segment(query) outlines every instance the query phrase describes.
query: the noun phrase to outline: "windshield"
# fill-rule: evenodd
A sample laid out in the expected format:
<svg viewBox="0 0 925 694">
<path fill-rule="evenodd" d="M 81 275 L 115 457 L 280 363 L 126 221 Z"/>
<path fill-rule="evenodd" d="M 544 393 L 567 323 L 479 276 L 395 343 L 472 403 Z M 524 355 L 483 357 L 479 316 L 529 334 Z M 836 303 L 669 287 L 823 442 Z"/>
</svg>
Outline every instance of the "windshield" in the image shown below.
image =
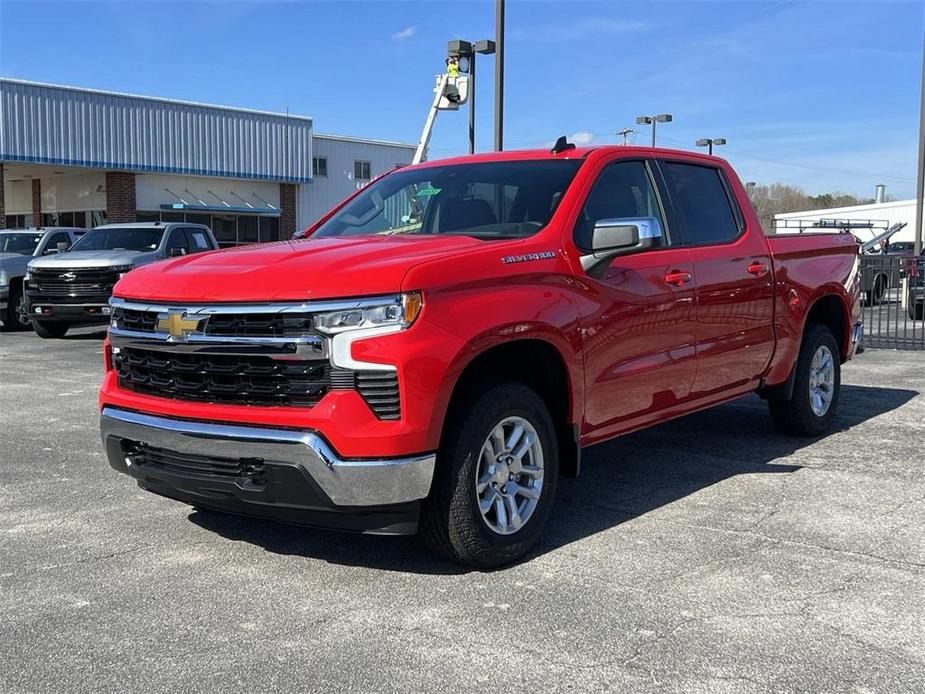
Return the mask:
<svg viewBox="0 0 925 694">
<path fill-rule="evenodd" d="M 14 253 L 24 255 L 32 255 L 35 251 L 42 237 L 42 233 L 4 233 L 0 235 L 0 253 Z"/>
<path fill-rule="evenodd" d="M 507 239 L 531 236 L 545 226 L 581 165 L 583 160 L 553 160 L 549 159 L 446 165 L 394 172 L 373 183 L 312 234 L 312 238 L 335 236 L 409 234 L 423 235 L 450 234 L 466 235 L 483 239 Z"/>
<path fill-rule="evenodd" d="M 110 250 L 147 251 L 157 250 L 165 229 L 155 228 L 114 228 L 112 229 L 98 229 L 86 234 L 72 246 L 71 251 Z"/>
</svg>

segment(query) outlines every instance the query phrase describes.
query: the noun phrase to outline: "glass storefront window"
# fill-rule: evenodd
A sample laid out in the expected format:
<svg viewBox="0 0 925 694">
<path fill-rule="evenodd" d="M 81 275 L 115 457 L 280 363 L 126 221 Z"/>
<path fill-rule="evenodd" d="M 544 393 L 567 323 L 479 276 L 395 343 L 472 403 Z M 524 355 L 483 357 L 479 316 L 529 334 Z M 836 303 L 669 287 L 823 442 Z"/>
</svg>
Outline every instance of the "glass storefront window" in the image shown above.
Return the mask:
<svg viewBox="0 0 925 694">
<path fill-rule="evenodd" d="M 259 238 L 259 242 L 264 242 L 279 241 L 279 218 L 275 217 L 262 217 L 258 219 L 260 223 Z"/>
<path fill-rule="evenodd" d="M 169 211 L 138 211 L 135 218 L 139 222 L 152 222 L 156 221 L 171 222 L 175 221 L 207 225 L 211 229 L 221 247 L 226 247 L 251 243 L 279 241 L 279 218 L 275 216 L 245 215 L 230 215 L 199 213 L 188 213 Z"/>
<path fill-rule="evenodd" d="M 259 240 L 258 235 L 258 218 L 255 216 L 238 216 L 238 243 L 255 243 Z"/>
</svg>

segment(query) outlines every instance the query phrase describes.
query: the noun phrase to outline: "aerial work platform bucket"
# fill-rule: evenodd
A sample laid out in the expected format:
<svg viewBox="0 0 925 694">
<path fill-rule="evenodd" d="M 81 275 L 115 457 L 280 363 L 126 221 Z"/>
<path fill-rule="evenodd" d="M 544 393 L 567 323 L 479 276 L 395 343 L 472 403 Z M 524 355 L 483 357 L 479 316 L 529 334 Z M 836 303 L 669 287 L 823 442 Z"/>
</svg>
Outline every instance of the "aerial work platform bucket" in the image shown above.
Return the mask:
<svg viewBox="0 0 925 694">
<path fill-rule="evenodd" d="M 458 110 L 459 106 L 466 103 L 469 97 L 469 75 L 461 75 L 457 77 L 451 77 L 447 75 L 437 75 L 435 78 L 435 92 L 441 89 L 441 85 L 444 85 L 442 94 L 437 106 L 438 110 Z"/>
</svg>

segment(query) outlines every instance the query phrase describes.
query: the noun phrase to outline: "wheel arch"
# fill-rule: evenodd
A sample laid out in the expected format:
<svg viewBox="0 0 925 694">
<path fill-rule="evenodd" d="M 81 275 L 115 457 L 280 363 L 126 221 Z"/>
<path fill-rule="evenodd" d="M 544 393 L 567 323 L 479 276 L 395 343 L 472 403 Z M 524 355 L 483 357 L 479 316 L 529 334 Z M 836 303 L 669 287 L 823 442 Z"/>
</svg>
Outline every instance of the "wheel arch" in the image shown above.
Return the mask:
<svg viewBox="0 0 925 694">
<path fill-rule="evenodd" d="M 567 360 L 558 347 L 550 341 L 536 335 L 489 345 L 471 354 L 454 381 L 442 423 L 457 415 L 458 409 L 464 406 L 477 383 L 489 380 L 513 380 L 523 383 L 538 393 L 548 408 L 555 424 L 558 443 L 560 474 L 572 477 L 577 476 L 580 466 L 580 452 L 576 412 L 575 375 L 570 372 Z M 441 432 L 447 428 L 441 425 Z"/>
</svg>

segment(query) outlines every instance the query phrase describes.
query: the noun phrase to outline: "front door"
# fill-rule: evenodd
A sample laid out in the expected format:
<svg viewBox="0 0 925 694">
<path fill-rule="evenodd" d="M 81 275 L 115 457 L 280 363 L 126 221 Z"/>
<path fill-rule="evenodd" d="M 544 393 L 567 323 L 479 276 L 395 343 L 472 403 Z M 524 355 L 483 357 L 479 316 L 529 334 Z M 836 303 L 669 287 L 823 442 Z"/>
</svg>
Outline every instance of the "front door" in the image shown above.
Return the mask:
<svg viewBox="0 0 925 694">
<path fill-rule="evenodd" d="M 591 234 L 595 223 L 603 219 L 655 218 L 663 231 L 660 247 L 616 257 L 590 272 L 583 280 L 583 291 L 579 293 L 587 394 L 583 432 L 593 439 L 595 431 L 604 436 L 619 429 L 625 420 L 673 406 L 689 396 L 696 368 L 693 266 L 689 250 L 673 244 L 655 187 L 649 163 L 641 160 L 616 160 L 602 170 L 586 200 L 575 230 L 575 242 L 581 252 L 586 253 L 591 247 Z"/>
</svg>

